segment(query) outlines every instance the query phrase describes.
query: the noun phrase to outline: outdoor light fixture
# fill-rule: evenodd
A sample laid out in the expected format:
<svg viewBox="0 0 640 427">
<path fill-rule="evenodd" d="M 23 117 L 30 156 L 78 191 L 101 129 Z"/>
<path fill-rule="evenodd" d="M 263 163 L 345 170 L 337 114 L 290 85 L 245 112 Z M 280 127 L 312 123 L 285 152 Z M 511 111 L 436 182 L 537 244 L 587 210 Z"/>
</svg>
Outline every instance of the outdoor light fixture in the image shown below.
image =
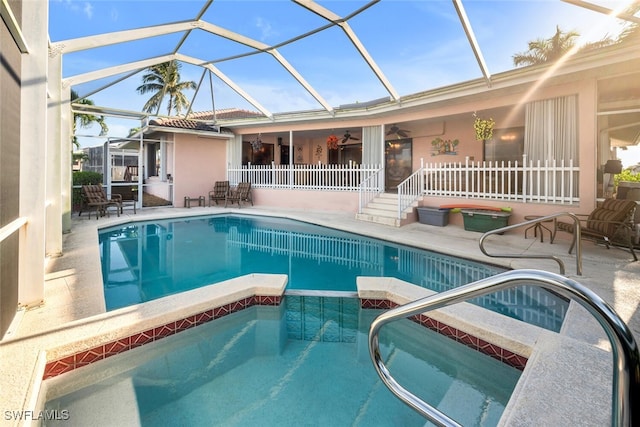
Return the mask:
<svg viewBox="0 0 640 427">
<path fill-rule="evenodd" d="M 253 151 L 258 151 L 262 146 L 261 134 L 259 133 L 256 138 L 250 142 L 252 147 Z"/>
<path fill-rule="evenodd" d="M 604 168 L 604 173 L 614 174 L 618 174 L 622 172 L 622 164 L 620 160 L 614 160 L 616 159 L 612 160 L 608 160 L 605 165 Z"/>
</svg>

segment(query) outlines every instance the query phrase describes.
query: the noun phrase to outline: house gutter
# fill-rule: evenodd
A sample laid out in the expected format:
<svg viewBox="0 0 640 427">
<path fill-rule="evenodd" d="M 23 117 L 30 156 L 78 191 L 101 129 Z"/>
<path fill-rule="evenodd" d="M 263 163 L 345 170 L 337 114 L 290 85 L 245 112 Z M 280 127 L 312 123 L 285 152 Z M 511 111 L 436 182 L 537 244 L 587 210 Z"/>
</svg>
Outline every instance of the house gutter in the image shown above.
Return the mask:
<svg viewBox="0 0 640 427">
<path fill-rule="evenodd" d="M 491 79 L 492 85 L 488 89 L 485 78 L 480 78 L 401 97 L 399 102 L 382 98 L 378 104 L 364 103 L 362 107 L 357 104 L 349 104 L 347 108 L 336 108 L 332 115 L 323 110 L 315 110 L 274 114 L 272 118 L 255 118 L 219 120 L 219 125 L 236 129 L 247 127 L 280 125 L 288 123 L 332 122 L 362 117 L 370 118 L 445 102 L 462 102 L 485 94 L 532 84 L 544 77 L 553 64 L 546 64 L 520 68 L 493 75 Z M 629 58 L 640 58 L 640 45 L 631 44 L 626 46 L 614 46 L 580 54 L 570 59 L 555 71 L 549 80 L 554 81 L 576 73 L 594 71 L 594 75 L 598 75 L 598 69 L 612 67 L 621 62 L 629 62 Z"/>
<path fill-rule="evenodd" d="M 235 137 L 235 135 L 230 133 L 218 133 L 210 131 L 202 130 L 189 129 L 166 126 L 162 126 L 150 125 L 151 126 L 146 126 L 135 134 L 137 135 L 141 132 L 145 134 L 156 132 L 169 132 L 175 134 L 184 134 L 195 135 L 201 137 L 205 137 L 211 139 L 229 140 Z"/>
</svg>

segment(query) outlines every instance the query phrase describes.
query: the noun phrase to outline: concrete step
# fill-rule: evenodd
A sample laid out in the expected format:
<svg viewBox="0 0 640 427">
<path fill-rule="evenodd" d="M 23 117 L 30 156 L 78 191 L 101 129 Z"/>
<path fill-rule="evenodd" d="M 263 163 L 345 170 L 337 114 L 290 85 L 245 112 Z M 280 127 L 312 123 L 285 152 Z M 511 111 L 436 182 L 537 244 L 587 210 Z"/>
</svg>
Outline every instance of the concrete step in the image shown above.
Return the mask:
<svg viewBox="0 0 640 427">
<path fill-rule="evenodd" d="M 367 207 L 362 209 L 362 213 L 365 213 L 370 215 L 374 215 L 388 217 L 397 218 L 397 206 L 393 209 L 381 209 L 373 207 L 370 207 L 371 205 Z M 406 218 L 406 213 L 402 213 L 402 218 Z"/>
<path fill-rule="evenodd" d="M 411 218 L 409 217 L 401 219 L 398 219 L 394 217 L 390 217 L 375 215 L 371 215 L 363 213 L 361 214 L 356 214 L 356 219 L 369 222 L 387 225 L 395 227 L 400 227 L 416 221 L 415 218 Z"/>
<path fill-rule="evenodd" d="M 388 211 L 397 212 L 398 207 L 397 206 L 397 202 L 395 203 L 388 203 L 378 200 L 374 200 L 367 205 L 366 208 L 374 209 L 384 211 Z"/>
<path fill-rule="evenodd" d="M 401 221 L 394 217 L 389 217 L 377 215 L 374 215 L 363 213 L 356 214 L 356 219 L 369 222 L 387 225 L 396 227 L 400 227 Z"/>
<path fill-rule="evenodd" d="M 382 193 L 377 196 L 377 199 L 381 199 L 396 200 L 398 199 L 398 197 L 397 193 Z"/>
<path fill-rule="evenodd" d="M 362 213 L 356 214 L 356 219 L 371 222 L 398 227 L 415 221 L 414 207 L 419 205 L 417 201 L 403 212 L 400 219 L 397 218 L 398 195 L 394 193 L 382 193 L 368 204 L 367 207 L 363 208 Z"/>
</svg>

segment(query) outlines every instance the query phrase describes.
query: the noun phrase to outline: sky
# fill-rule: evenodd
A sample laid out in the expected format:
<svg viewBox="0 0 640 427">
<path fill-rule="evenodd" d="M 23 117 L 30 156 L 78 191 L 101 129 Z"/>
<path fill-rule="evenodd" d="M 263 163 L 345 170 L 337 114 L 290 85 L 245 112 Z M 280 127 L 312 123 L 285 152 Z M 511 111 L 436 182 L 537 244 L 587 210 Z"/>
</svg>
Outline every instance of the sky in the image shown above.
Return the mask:
<svg viewBox="0 0 640 427">
<path fill-rule="evenodd" d="M 350 19 L 349 25 L 397 92 L 402 96 L 483 77 L 451 1 L 447 0 L 381 0 Z M 558 25 L 562 31 L 577 31 L 579 45 L 617 34 L 622 29 L 621 22 L 596 12 L 555 0 L 509 0 L 499 1 L 463 0 L 463 4 L 490 73 L 494 74 L 513 69 L 513 54 L 525 52 L 529 41 L 552 37 Z M 339 26 L 332 27 L 305 38 L 279 47 L 278 51 L 332 107 L 390 96 Z M 189 36 L 178 52 L 211 62 L 264 107 L 273 113 L 323 108 L 271 55 L 196 29 Z M 49 0 L 49 34 L 52 42 L 106 33 L 194 19 L 205 4 L 205 0 L 92 0 Z M 324 25 L 327 21 L 295 3 L 283 0 L 215 0 L 201 19 L 270 46 L 286 42 Z M 70 77 L 112 66 L 172 53 L 180 42 L 181 33 L 66 54 L 63 58 L 63 77 Z M 256 107 L 247 102 L 216 77 L 204 76 L 201 67 L 183 64 L 181 70 L 182 81 L 202 82 L 200 91 L 185 91 L 194 111 L 236 107 L 257 111 Z M 82 96 L 87 94 L 96 105 L 140 112 L 150 95 L 139 95 L 135 89 L 141 85 L 143 71 L 102 91 L 97 91 L 122 76 L 115 76 L 73 87 Z M 366 5 L 366 1 L 333 0 L 317 2 L 341 17 L 347 16 Z M 139 124 L 107 118 L 109 135 L 122 137 Z M 620 6 L 622 2 L 597 0 L 591 2 L 613 9 Z M 95 127 L 82 131 L 97 136 L 100 128 Z M 83 140 L 83 145 L 98 145 L 101 141 Z M 233 59 L 228 58 L 247 53 L 255 54 Z M 167 114 L 164 106 L 159 114 Z"/>
</svg>

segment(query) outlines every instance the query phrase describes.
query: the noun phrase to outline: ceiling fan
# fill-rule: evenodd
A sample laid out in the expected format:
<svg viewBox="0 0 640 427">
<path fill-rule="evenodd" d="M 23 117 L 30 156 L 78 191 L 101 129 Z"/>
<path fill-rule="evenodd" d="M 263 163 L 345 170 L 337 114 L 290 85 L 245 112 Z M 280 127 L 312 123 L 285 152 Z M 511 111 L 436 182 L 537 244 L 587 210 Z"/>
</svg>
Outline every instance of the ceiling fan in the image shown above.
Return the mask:
<svg viewBox="0 0 640 427">
<path fill-rule="evenodd" d="M 341 141 L 342 144 L 346 143 L 349 140 L 359 140 L 359 138 L 355 137 L 354 137 L 350 134 L 349 130 L 347 130 L 343 137 L 343 138 Z"/>
<path fill-rule="evenodd" d="M 399 128 L 395 123 L 394 125 L 390 127 L 386 134 L 387 136 L 394 135 L 394 134 L 398 136 L 398 138 L 407 138 L 410 131 Z"/>
</svg>

